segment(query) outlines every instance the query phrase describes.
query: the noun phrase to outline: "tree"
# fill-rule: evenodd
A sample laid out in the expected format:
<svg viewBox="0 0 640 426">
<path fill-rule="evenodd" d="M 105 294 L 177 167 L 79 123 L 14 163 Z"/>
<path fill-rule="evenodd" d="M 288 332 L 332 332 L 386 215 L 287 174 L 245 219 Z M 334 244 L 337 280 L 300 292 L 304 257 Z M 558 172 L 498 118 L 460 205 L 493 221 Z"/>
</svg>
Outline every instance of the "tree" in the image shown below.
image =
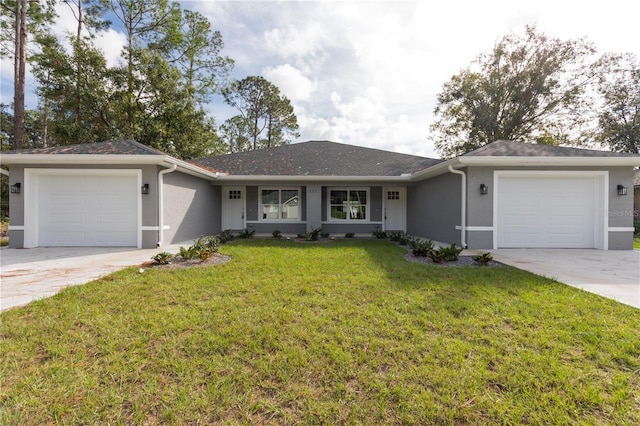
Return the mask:
<svg viewBox="0 0 640 426">
<path fill-rule="evenodd" d="M 298 129 L 297 118 L 294 113 L 289 99 L 282 95 L 276 86 L 260 76 L 250 76 L 242 80 L 234 82 L 230 87 L 223 90 L 223 95 L 226 103 L 236 108 L 241 114 L 234 121 L 243 121 L 242 125 L 235 127 L 247 131 L 246 137 L 251 143 L 250 149 L 255 149 L 286 144 L 290 142 L 287 136 L 298 136 L 297 129 Z M 266 137 L 260 138 L 266 130 Z"/>
<path fill-rule="evenodd" d="M 28 33 L 49 22 L 54 18 L 54 0 L 7 0 L 1 4 L 2 19 L 0 23 L 0 43 L 2 54 L 9 54 L 11 50 L 8 46 L 13 46 L 14 71 L 13 138 L 13 149 L 21 149 L 24 141 L 25 99 L 25 83 L 27 52 Z M 13 22 L 13 33 L 8 29 Z"/>
<path fill-rule="evenodd" d="M 594 46 L 582 39 L 566 41 L 549 37 L 537 31 L 535 27 L 527 26 L 523 37 L 511 34 L 500 40 L 489 54 L 482 54 L 473 62 L 473 66 L 463 70 L 444 85 L 443 90 L 438 96 L 435 111 L 436 120 L 430 127 L 436 148 L 446 157 L 460 155 L 499 139 L 522 141 L 535 141 L 558 144 L 578 144 L 580 135 L 574 130 L 583 126 L 584 114 L 589 99 L 585 93 L 594 77 L 588 61 L 595 52 Z"/>
<path fill-rule="evenodd" d="M 598 85 L 598 90 L 603 99 L 603 104 L 599 109 L 598 120 L 599 126 L 597 138 L 600 142 L 607 145 L 614 151 L 625 152 L 640 154 L 640 62 L 633 54 L 624 55 L 607 55 L 602 62 Z"/>
<path fill-rule="evenodd" d="M 105 140 L 120 136 L 114 121 L 110 97 L 111 74 L 107 67 L 105 57 L 85 39 L 77 40 L 74 35 L 69 35 L 74 52 L 72 56 L 68 55 L 62 45 L 52 34 L 41 34 L 36 37 L 41 51 L 33 57 L 33 72 L 38 83 L 37 92 L 40 101 L 43 135 L 41 139 L 43 145 L 65 145 Z"/>
<path fill-rule="evenodd" d="M 251 144 L 249 138 L 249 131 L 246 120 L 244 120 L 242 116 L 237 115 L 226 120 L 220 127 L 220 136 L 227 144 L 229 152 L 232 153 L 251 150 Z"/>
<path fill-rule="evenodd" d="M 221 33 L 217 31 L 213 31 L 210 23 L 204 15 L 184 9 L 182 17 L 182 36 L 175 50 L 173 62 L 182 70 L 188 94 L 201 101 L 207 101 L 211 95 L 218 90 L 219 81 L 225 79 L 233 66 L 233 60 L 225 56 L 221 56 L 221 51 L 224 46 Z"/>
</svg>

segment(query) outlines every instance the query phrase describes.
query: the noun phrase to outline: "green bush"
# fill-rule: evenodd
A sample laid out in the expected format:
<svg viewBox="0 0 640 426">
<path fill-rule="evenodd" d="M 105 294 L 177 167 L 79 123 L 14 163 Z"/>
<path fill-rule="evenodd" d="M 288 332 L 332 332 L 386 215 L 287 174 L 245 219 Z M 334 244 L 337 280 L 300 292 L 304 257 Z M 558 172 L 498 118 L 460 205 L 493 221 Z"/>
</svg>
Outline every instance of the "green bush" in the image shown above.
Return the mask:
<svg viewBox="0 0 640 426">
<path fill-rule="evenodd" d="M 152 256 L 152 258 L 150 259 L 154 260 L 157 265 L 164 265 L 169 264 L 172 259 L 173 259 L 173 255 L 170 253 L 166 252 L 162 252 Z"/>
<path fill-rule="evenodd" d="M 235 237 L 233 233 L 229 230 L 225 230 L 219 234 L 218 238 L 221 244 L 224 244 L 235 239 Z"/>
<path fill-rule="evenodd" d="M 441 256 L 443 261 L 458 261 L 459 255 L 463 249 L 456 247 L 456 243 L 452 243 L 450 247 L 440 247 L 437 251 Z"/>
<path fill-rule="evenodd" d="M 345 234 L 345 238 L 353 238 L 355 237 L 355 233 L 353 232 L 348 232 Z"/>
<path fill-rule="evenodd" d="M 255 233 L 255 229 L 251 230 L 250 230 L 246 228 L 238 235 L 238 238 L 245 239 L 252 239 Z"/>
<path fill-rule="evenodd" d="M 321 232 L 321 228 L 316 228 L 309 232 L 304 235 L 305 242 L 306 241 L 317 241 Z"/>
<path fill-rule="evenodd" d="M 485 266 L 489 264 L 493 259 L 493 255 L 489 252 L 485 252 L 480 254 L 479 254 L 472 257 L 473 260 L 481 266 Z"/>
<path fill-rule="evenodd" d="M 373 232 L 373 236 L 378 239 L 385 239 L 388 237 L 386 231 L 380 230 L 374 230 Z"/>
<path fill-rule="evenodd" d="M 282 234 L 280 230 L 275 230 L 272 232 L 272 236 L 275 238 L 282 238 Z"/>
<path fill-rule="evenodd" d="M 425 257 L 430 255 L 434 248 L 434 244 L 432 240 L 412 239 L 409 244 L 412 250 L 412 255 L 419 257 Z"/>
<path fill-rule="evenodd" d="M 640 222 L 639 220 L 635 220 L 634 223 L 634 233 L 636 236 L 640 236 Z"/>
</svg>

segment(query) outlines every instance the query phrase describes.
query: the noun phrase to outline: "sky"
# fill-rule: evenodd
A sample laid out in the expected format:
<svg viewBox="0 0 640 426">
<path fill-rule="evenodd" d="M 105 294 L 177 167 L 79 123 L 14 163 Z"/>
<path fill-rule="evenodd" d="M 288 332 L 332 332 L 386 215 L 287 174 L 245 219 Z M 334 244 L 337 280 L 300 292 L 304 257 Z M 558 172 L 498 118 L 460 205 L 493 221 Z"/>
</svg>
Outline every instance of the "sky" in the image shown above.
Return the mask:
<svg viewBox="0 0 640 426">
<path fill-rule="evenodd" d="M 298 119 L 300 137 L 293 141 L 326 140 L 434 158 L 440 157 L 428 137 L 438 94 L 451 77 L 470 65 L 479 54 L 489 52 L 497 41 L 510 33 L 523 34 L 526 25 L 536 25 L 540 32 L 565 40 L 583 38 L 593 43 L 599 52 L 633 53 L 640 59 L 640 4 L 626 0 L 613 0 L 595 3 L 569 0 L 506 1 L 500 0 L 388 1 L 234 1 L 201 0 L 180 2 L 183 8 L 197 11 L 208 17 L 214 29 L 221 31 L 225 47 L 222 52 L 236 61 L 231 78 L 241 79 L 251 75 L 261 75 L 276 85 L 291 101 Z M 100 35 L 97 41 L 112 64 L 117 62 L 125 39 L 114 27 Z M 206 107 L 218 125 L 237 113 L 217 95 Z M 1 63 L 2 103 L 12 103 L 12 62 L 4 58 Z M 59 6 L 60 16 L 53 30 L 60 33 L 74 25 L 64 6 Z M 27 107 L 36 107 L 33 95 L 27 97 Z M 28 90 L 34 89 L 28 78 Z"/>
</svg>

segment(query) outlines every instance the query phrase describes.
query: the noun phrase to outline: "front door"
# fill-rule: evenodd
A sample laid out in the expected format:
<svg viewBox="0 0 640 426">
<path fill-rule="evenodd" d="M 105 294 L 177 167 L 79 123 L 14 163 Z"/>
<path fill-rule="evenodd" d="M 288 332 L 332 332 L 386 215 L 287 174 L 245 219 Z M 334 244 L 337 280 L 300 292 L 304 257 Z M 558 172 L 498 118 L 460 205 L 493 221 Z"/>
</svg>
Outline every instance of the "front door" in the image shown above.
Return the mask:
<svg viewBox="0 0 640 426">
<path fill-rule="evenodd" d="M 245 187 L 224 187 L 222 195 L 223 197 L 222 210 L 222 230 L 242 230 L 245 226 L 245 216 L 244 212 L 245 204 Z"/>
<path fill-rule="evenodd" d="M 384 231 L 406 231 L 405 219 L 406 215 L 406 188 L 384 188 L 383 194 L 384 202 Z"/>
</svg>

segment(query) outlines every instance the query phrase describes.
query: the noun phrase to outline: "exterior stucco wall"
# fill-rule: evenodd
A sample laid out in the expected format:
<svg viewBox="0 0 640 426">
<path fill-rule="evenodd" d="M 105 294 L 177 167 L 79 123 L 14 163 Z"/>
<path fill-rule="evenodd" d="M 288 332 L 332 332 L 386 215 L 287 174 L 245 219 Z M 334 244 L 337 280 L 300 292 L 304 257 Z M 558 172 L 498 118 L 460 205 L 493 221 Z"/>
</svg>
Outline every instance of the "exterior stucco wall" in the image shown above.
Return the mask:
<svg viewBox="0 0 640 426">
<path fill-rule="evenodd" d="M 63 164 L 50 164 L 46 165 L 12 165 L 10 168 L 9 185 L 19 182 L 23 185 L 20 194 L 10 194 L 10 219 L 9 246 L 13 248 L 24 248 L 24 230 L 12 230 L 11 227 L 24 227 L 24 203 L 26 192 L 31 189 L 25 187 L 25 169 L 119 169 L 132 169 L 141 170 L 141 179 L 143 183 L 150 183 L 150 195 L 142 195 L 141 206 L 142 226 L 157 226 L 157 189 L 153 191 L 156 186 L 158 167 L 151 165 L 112 165 L 78 164 L 73 165 Z M 149 231 L 142 230 L 142 248 L 151 248 L 156 246 L 156 237 Z"/>
<path fill-rule="evenodd" d="M 203 179 L 179 172 L 173 172 L 164 175 L 164 192 L 163 196 L 164 214 L 164 225 L 170 228 L 163 231 L 163 244 L 174 244 L 188 242 L 201 236 L 213 235 L 221 232 L 221 199 L 220 188 L 213 187 L 208 180 Z"/>
<path fill-rule="evenodd" d="M 460 225 L 461 215 L 461 176 L 451 173 L 447 173 L 419 182 L 414 187 L 408 187 L 407 202 L 407 233 L 418 236 L 446 243 L 452 243 L 461 244 L 460 231 L 455 228 Z"/>
<path fill-rule="evenodd" d="M 494 179 L 494 172 L 498 170 L 569 171 L 608 171 L 608 228 L 629 228 L 633 226 L 633 198 L 629 196 L 617 196 L 617 185 L 621 184 L 629 188 L 633 188 L 633 172 L 632 167 L 491 167 L 470 167 L 466 169 L 467 177 L 467 227 L 493 227 Z M 493 248 L 493 231 L 477 231 L 468 230 L 467 235 L 468 248 L 489 249 Z M 632 236 L 630 232 L 617 230 L 608 232 L 609 238 L 608 249 L 632 249 Z M 482 182 L 489 187 L 487 195 L 481 195 L 479 189 Z"/>
</svg>

